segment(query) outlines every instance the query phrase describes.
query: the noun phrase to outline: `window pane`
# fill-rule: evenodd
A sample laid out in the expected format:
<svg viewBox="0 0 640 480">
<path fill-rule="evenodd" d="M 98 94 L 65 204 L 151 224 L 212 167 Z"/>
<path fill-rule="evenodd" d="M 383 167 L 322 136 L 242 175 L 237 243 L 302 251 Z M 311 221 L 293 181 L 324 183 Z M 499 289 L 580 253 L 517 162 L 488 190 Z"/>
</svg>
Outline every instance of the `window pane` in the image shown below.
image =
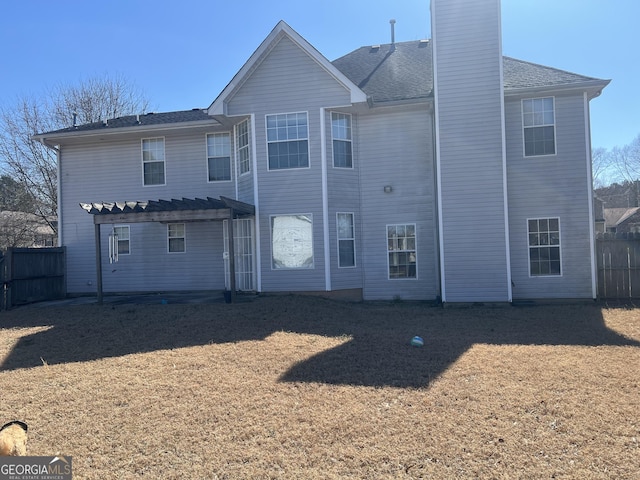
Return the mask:
<svg viewBox="0 0 640 480">
<path fill-rule="evenodd" d="M 144 185 L 161 185 L 165 183 L 164 178 L 164 162 L 145 162 L 144 165 Z"/>
<path fill-rule="evenodd" d="M 339 240 L 339 267 L 351 267 L 355 265 L 354 244 L 354 240 Z"/>
</svg>

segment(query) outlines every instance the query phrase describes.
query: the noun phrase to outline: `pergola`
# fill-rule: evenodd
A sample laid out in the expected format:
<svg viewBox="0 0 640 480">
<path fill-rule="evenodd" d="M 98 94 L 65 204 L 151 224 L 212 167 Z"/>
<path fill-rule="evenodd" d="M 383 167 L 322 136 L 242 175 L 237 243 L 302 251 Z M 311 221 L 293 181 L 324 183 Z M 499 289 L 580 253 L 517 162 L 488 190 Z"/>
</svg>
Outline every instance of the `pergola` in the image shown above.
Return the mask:
<svg viewBox="0 0 640 480">
<path fill-rule="evenodd" d="M 153 222 L 167 223 L 178 222 L 179 223 L 228 220 L 230 291 L 232 303 L 235 299 L 236 286 L 235 277 L 234 244 L 233 219 L 255 215 L 255 206 L 222 196 L 218 199 L 208 197 L 204 199 L 197 198 L 193 199 L 184 198 L 180 199 L 162 200 L 109 202 L 95 203 L 80 203 L 81 207 L 93 216 L 95 231 L 96 265 L 97 275 L 97 299 L 100 305 L 103 301 L 103 281 L 101 255 L 101 225 L 106 224 Z"/>
</svg>

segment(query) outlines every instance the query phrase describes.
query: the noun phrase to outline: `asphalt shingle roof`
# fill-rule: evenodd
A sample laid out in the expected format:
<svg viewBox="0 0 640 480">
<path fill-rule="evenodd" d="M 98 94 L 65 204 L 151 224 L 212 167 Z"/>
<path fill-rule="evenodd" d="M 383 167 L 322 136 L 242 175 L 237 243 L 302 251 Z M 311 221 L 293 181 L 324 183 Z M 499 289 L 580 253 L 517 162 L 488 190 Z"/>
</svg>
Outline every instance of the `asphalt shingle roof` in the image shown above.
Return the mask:
<svg viewBox="0 0 640 480">
<path fill-rule="evenodd" d="M 407 100 L 415 100 L 432 96 L 433 84 L 432 57 L 432 41 L 422 40 L 375 46 L 361 47 L 331 63 L 377 102 L 383 102 Z M 504 82 L 505 90 L 514 89 L 569 85 L 597 79 L 504 56 L 503 60 Z"/>
<path fill-rule="evenodd" d="M 157 125 L 199 121 L 207 120 L 212 121 L 212 117 L 208 115 L 207 111 L 202 109 L 193 109 L 189 110 L 161 113 L 149 113 L 145 114 L 124 116 L 113 119 L 108 119 L 106 125 L 102 121 L 79 125 L 75 127 L 69 127 L 51 132 L 48 134 L 55 133 L 78 132 L 91 130 L 120 128 L 125 127 L 131 127 L 139 125 Z"/>
</svg>

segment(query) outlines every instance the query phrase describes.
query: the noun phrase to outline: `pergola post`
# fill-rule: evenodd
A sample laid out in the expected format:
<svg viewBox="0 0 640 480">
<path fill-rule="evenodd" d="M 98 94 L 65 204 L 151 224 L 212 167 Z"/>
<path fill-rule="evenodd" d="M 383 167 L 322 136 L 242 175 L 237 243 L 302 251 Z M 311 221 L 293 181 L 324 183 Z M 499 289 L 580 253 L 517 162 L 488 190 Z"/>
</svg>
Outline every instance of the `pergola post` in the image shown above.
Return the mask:
<svg viewBox="0 0 640 480">
<path fill-rule="evenodd" d="M 102 305 L 103 301 L 103 294 L 102 275 L 101 252 L 101 231 L 99 223 L 95 223 L 94 227 L 95 229 L 95 238 L 96 260 L 96 266 L 97 288 L 97 303 Z"/>
</svg>

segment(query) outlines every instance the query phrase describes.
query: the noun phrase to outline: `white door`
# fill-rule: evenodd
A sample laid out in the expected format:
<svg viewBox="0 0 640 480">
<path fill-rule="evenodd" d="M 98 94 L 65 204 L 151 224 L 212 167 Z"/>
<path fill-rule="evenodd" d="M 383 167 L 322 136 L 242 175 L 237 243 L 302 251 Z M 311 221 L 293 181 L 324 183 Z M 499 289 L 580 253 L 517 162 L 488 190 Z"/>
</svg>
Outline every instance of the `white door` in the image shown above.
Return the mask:
<svg viewBox="0 0 640 480">
<path fill-rule="evenodd" d="M 236 289 L 239 291 L 256 291 L 255 273 L 254 220 L 252 217 L 246 219 L 234 219 L 234 250 L 236 282 Z M 228 220 L 224 220 L 223 225 L 224 248 L 225 284 L 226 289 L 230 290 L 229 254 Z"/>
</svg>

